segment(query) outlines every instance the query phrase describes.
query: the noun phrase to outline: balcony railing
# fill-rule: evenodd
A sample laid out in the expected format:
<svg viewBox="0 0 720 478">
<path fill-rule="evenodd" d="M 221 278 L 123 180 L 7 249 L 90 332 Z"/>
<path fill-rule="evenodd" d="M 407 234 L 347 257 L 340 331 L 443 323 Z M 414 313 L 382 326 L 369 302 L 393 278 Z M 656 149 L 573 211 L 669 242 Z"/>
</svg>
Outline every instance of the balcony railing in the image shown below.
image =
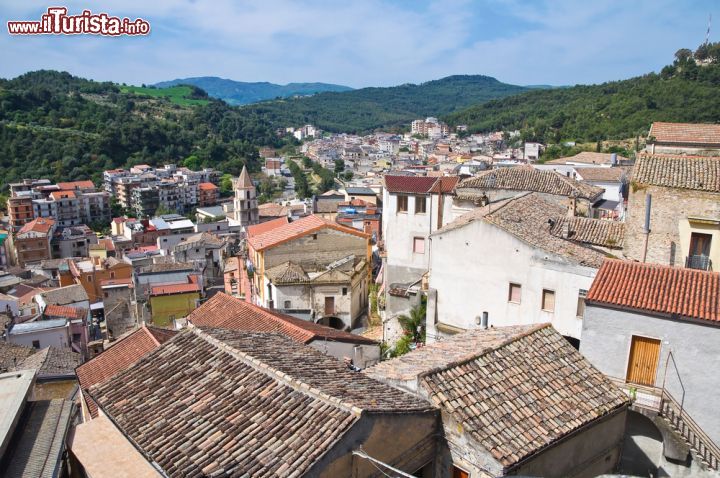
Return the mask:
<svg viewBox="0 0 720 478">
<path fill-rule="evenodd" d="M 686 257 L 686 267 L 699 270 L 712 271 L 712 262 L 708 256 L 702 255 L 690 255 Z"/>
</svg>

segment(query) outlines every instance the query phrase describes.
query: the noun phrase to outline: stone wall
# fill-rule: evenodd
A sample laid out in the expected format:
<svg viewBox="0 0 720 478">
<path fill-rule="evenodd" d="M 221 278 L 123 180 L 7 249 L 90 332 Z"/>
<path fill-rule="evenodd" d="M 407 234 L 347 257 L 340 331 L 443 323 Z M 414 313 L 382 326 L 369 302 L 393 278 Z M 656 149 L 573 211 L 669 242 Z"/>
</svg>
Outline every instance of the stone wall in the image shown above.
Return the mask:
<svg viewBox="0 0 720 478">
<path fill-rule="evenodd" d="M 368 239 L 330 228 L 324 228 L 313 234 L 309 234 L 268 249 L 265 253 L 265 270 L 288 261 L 292 261 L 299 264 L 307 270 L 313 270 L 324 269 L 328 264 L 353 254 L 360 259 L 367 256 Z"/>
<path fill-rule="evenodd" d="M 683 266 L 689 247 L 690 229 L 695 230 L 694 226 L 690 227 L 687 220 L 689 216 L 720 220 L 720 194 L 692 190 L 676 189 L 632 183 L 630 187 L 625 236 L 625 253 L 629 258 L 642 261 L 645 238 L 644 229 L 646 198 L 647 194 L 651 194 L 652 198 L 650 224 L 650 232 L 648 239 L 646 262 L 668 265 Z M 720 253 L 720 235 L 714 247 L 718 252 L 713 251 L 712 256 Z M 719 227 L 715 225 L 712 230 L 720 234 Z"/>
</svg>

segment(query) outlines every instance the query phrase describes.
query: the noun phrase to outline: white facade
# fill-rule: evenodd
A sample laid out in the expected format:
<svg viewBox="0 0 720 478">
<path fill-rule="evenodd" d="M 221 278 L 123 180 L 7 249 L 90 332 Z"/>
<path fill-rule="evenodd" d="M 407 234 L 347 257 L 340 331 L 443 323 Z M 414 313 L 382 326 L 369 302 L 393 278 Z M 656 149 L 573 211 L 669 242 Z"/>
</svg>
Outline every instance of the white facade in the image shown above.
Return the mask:
<svg viewBox="0 0 720 478">
<path fill-rule="evenodd" d="M 436 234 L 432 238 L 431 271 L 429 289 L 437 291 L 436 308 L 428 307 L 427 333 L 428 341 L 434 341 L 442 332 L 438 330 L 438 323 L 462 330 L 481 327 L 479 318 L 487 311 L 489 326 L 507 326 L 549 322 L 563 335 L 580 339 L 583 318 L 578 317 L 578 301 L 589 289 L 598 269 L 575 264 L 564 257 L 533 247 L 494 225 L 478 220 L 459 228 Z M 554 299 L 552 310 L 543 310 L 544 291 L 551 292 Z M 519 285 L 519 300 L 511 300 L 511 284 Z M 550 302 L 550 293 L 545 299 Z"/>
</svg>

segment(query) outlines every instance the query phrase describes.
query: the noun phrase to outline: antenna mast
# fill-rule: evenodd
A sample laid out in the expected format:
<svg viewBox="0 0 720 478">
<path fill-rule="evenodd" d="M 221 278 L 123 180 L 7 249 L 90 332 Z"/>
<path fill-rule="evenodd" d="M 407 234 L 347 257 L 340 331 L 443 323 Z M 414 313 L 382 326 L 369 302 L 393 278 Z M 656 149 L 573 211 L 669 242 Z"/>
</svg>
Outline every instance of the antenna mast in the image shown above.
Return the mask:
<svg viewBox="0 0 720 478">
<path fill-rule="evenodd" d="M 711 27 L 712 13 L 710 13 L 709 16 L 708 25 L 704 44 L 706 45 L 709 43 L 709 39 L 710 35 Z"/>
</svg>

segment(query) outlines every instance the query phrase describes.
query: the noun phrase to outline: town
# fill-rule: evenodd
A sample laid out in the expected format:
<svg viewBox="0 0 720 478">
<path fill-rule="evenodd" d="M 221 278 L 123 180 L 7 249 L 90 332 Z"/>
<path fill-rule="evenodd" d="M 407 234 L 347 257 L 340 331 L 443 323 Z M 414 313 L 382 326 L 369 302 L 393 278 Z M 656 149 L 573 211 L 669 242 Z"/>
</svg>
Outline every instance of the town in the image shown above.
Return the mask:
<svg viewBox="0 0 720 478">
<path fill-rule="evenodd" d="M 41 176 L 10 184 L 0 241 L 0 401 L 4 416 L 0 430 L 0 462 L 6 476 L 295 476 L 400 477 L 595 476 L 608 473 L 643 476 L 720 476 L 720 415 L 717 411 L 720 318 L 720 170 L 720 124 L 652 122 L 647 135 L 629 143 L 567 144 L 549 156 L 551 146 L 523 139 L 520 131 L 475 133 L 431 117 L 414 120 L 407 131 L 359 135 L 330 133 L 308 123 L 275 131 L 297 143 L 294 148 L 261 147 L 262 168 L 233 177 L 220 169 L 142 164 L 103 171 L 101 184 L 89 179 L 55 183 Z"/>
</svg>

